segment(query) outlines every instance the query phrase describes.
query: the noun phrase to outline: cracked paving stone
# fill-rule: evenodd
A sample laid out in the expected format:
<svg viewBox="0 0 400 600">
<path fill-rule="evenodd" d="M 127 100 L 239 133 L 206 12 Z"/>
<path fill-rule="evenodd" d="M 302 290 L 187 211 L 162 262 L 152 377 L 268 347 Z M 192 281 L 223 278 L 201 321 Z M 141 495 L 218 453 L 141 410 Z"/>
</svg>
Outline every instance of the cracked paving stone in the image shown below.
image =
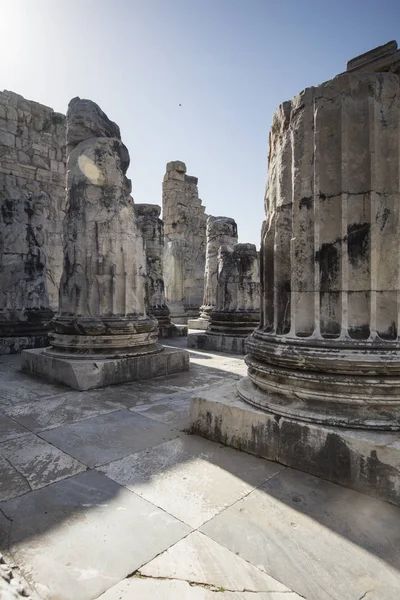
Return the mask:
<svg viewBox="0 0 400 600">
<path fill-rule="evenodd" d="M 86 466 L 76 460 L 35 435 L 28 432 L 28 434 L 0 444 L 0 456 L 2 460 L 0 468 L 5 470 L 0 472 L 0 482 L 4 480 L 7 484 L 0 483 L 1 495 L 1 499 L 5 500 L 19 495 L 31 489 L 37 489 L 86 470 Z"/>
<path fill-rule="evenodd" d="M 400 508 L 357 492 L 292 469 L 286 469 L 254 491 L 245 498 L 211 520 L 202 527 L 201 531 L 224 546 L 266 572 L 309 600 L 358 600 L 368 589 L 367 600 L 394 600 L 399 598 L 400 582 Z"/>
<path fill-rule="evenodd" d="M 96 471 L 87 471 L 76 476 L 2 503 L 0 507 L 6 517 L 12 520 L 8 548 L 26 580 L 35 587 L 42 600 L 92 600 L 191 532 L 189 527 Z"/>
<path fill-rule="evenodd" d="M 98 469 L 114 480 L 193 527 L 198 527 L 228 506 L 237 501 L 285 467 L 217 444 L 196 436 L 185 435 L 142 452 L 136 453 Z"/>
<path fill-rule="evenodd" d="M 267 574 L 200 532 L 195 531 L 161 554 L 139 570 L 140 574 L 147 577 L 176 579 L 210 585 L 219 588 L 223 588 L 230 591 L 271 592 L 289 592 L 288 588 Z"/>
<path fill-rule="evenodd" d="M 98 600 L 301 600 L 301 597 L 294 593 L 290 592 L 235 592 L 227 591 L 222 588 L 218 589 L 211 589 L 207 587 L 192 584 L 185 581 L 170 579 L 159 579 L 149 578 L 131 577 L 124 580 L 99 597 Z"/>
<path fill-rule="evenodd" d="M 102 465 L 178 436 L 182 434 L 177 430 L 136 413 L 124 409 L 107 414 L 42 432 L 41 436 L 56 446 L 90 467 Z"/>
</svg>

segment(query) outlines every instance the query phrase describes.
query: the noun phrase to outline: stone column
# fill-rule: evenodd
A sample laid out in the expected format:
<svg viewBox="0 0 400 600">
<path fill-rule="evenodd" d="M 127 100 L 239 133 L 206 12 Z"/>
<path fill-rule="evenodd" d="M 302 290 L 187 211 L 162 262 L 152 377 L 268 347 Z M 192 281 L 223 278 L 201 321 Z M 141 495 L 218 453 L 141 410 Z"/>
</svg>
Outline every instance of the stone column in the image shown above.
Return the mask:
<svg viewBox="0 0 400 600">
<path fill-rule="evenodd" d="M 131 181 L 125 176 L 129 165 L 129 153 L 122 142 L 119 129 L 94 102 L 75 98 L 70 102 L 67 115 L 67 206 L 64 224 L 64 268 L 61 280 L 59 312 L 53 321 L 54 333 L 51 337 L 51 347 L 38 354 L 31 351 L 24 351 L 23 368 L 78 389 L 87 389 L 135 379 L 151 377 L 187 367 L 187 358 L 182 355 L 181 363 L 170 361 L 157 341 L 157 321 L 147 314 L 145 303 L 146 271 L 146 258 L 131 195 Z"/>
<path fill-rule="evenodd" d="M 187 327 L 183 326 L 176 326 L 171 322 L 169 309 L 166 304 L 164 289 L 163 262 L 164 236 L 164 229 L 163 222 L 160 218 L 161 207 L 157 205 L 147 204 L 135 204 L 135 209 L 138 220 L 138 225 L 143 237 L 146 257 L 146 304 L 149 314 L 158 321 L 159 337 L 174 337 L 187 334 Z"/>
<path fill-rule="evenodd" d="M 209 325 L 211 311 L 216 307 L 217 282 L 218 260 L 218 252 L 220 247 L 224 245 L 233 246 L 237 243 L 238 239 L 236 222 L 232 219 L 227 217 L 217 217 L 209 216 L 207 220 L 206 239 L 207 239 L 205 271 L 204 276 L 204 288 L 203 303 L 200 309 L 200 317 L 197 319 L 192 319 L 188 321 L 188 325 L 189 329 L 207 329 Z"/>
<path fill-rule="evenodd" d="M 211 312 L 211 320 L 208 332 L 200 334 L 189 334 L 188 339 L 188 346 L 212 350 L 240 353 L 244 354 L 245 340 L 259 323 L 260 319 L 260 274 L 259 255 L 254 244 L 238 244 L 234 246 L 221 246 L 218 255 L 216 306 Z"/>
<path fill-rule="evenodd" d="M 3 91 L 0 95 L 0 354 L 19 353 L 22 349 L 48 346 L 48 324 L 58 306 L 58 292 L 62 269 L 62 223 L 65 205 L 65 157 L 66 134 L 65 116 L 54 112 L 51 108 L 28 100 L 13 92 Z"/>
<path fill-rule="evenodd" d="M 198 196 L 197 178 L 186 175 L 186 167 L 184 163 L 179 161 L 174 161 L 167 164 L 167 168 L 163 183 L 163 216 L 165 235 L 164 264 L 165 292 L 166 300 L 171 312 L 171 318 L 175 323 L 186 324 L 188 318 L 197 316 L 203 299 L 206 240 L 206 221 L 205 208 Z"/>
<path fill-rule="evenodd" d="M 274 116 L 270 135 L 269 174 L 265 202 L 266 220 L 263 225 L 261 259 L 262 292 L 261 325 L 247 341 L 248 377 L 239 383 L 239 392 L 242 398 L 268 411 L 296 419 L 339 426 L 379 429 L 400 429 L 400 253 L 400 171 L 400 81 L 397 75 L 389 73 L 354 73 L 341 75 L 320 86 L 307 89 L 292 100 L 281 105 Z"/>
</svg>

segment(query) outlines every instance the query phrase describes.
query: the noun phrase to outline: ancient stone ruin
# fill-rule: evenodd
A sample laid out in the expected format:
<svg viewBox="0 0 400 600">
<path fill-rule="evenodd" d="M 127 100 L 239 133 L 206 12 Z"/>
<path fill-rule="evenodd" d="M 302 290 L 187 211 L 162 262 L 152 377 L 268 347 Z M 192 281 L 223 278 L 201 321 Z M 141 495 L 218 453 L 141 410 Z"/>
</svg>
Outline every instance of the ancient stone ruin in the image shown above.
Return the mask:
<svg viewBox="0 0 400 600">
<path fill-rule="evenodd" d="M 246 341 L 248 376 L 238 382 L 237 391 L 231 385 L 202 395 L 191 403 L 192 431 L 232 445 L 396 503 L 400 502 L 398 450 L 393 446 L 395 437 L 386 432 L 400 429 L 400 361 L 399 284 L 400 268 L 399 239 L 400 87 L 397 44 L 389 44 L 349 61 L 349 71 L 321 85 L 307 89 L 279 107 L 274 116 L 269 141 L 269 169 L 261 252 L 261 323 Z"/>
<path fill-rule="evenodd" d="M 217 217 L 209 216 L 207 220 L 206 237 L 207 242 L 206 249 L 206 258 L 204 278 L 204 288 L 203 303 L 200 309 L 200 314 L 198 319 L 190 319 L 187 326 L 191 329 L 207 329 L 209 325 L 211 311 L 216 307 L 217 282 L 218 260 L 218 251 L 221 246 L 226 245 L 231 247 L 237 244 L 238 239 L 236 222 L 232 219 L 227 217 Z"/>
<path fill-rule="evenodd" d="M 65 117 L 48 107 L 27 100 L 12 92 L 5 91 L 0 93 L 0 288 L 0 354 L 18 353 L 24 348 L 41 347 L 48 343 L 47 335 L 49 323 L 58 306 L 58 292 L 62 269 L 62 222 L 65 205 Z"/>
<path fill-rule="evenodd" d="M 138 225 L 143 237 L 146 259 L 146 306 L 148 311 L 151 316 L 158 320 L 159 337 L 174 337 L 187 334 L 187 327 L 182 325 L 176 325 L 171 322 L 170 316 L 170 312 L 165 300 L 163 266 L 164 234 L 163 221 L 160 219 L 161 207 L 157 205 L 147 204 L 135 204 L 135 209 L 138 220 Z"/>
<path fill-rule="evenodd" d="M 204 333 L 194 333 L 188 335 L 188 347 L 192 347 L 244 354 L 245 348 L 245 340 L 259 323 L 260 319 L 260 274 L 259 255 L 254 244 L 238 244 L 234 246 L 221 246 L 218 253 L 218 262 L 216 300 L 216 305 L 210 314 L 210 322 L 209 329 Z"/>
<path fill-rule="evenodd" d="M 67 204 L 64 225 L 64 266 L 60 286 L 59 311 L 52 323 L 55 332 L 51 335 L 51 346 L 43 351 L 28 350 L 23 353 L 22 368 L 80 390 L 104 386 L 134 379 L 150 377 L 189 367 L 186 351 L 179 351 L 175 360 L 171 362 L 171 351 L 166 351 L 157 343 L 157 321 L 147 314 L 145 302 L 146 278 L 146 257 L 131 194 L 131 181 L 125 176 L 129 165 L 129 153 L 122 142 L 119 129 L 94 102 L 75 98 L 69 104 L 67 116 L 67 149 L 68 153 Z"/>
<path fill-rule="evenodd" d="M 163 182 L 163 216 L 165 236 L 164 265 L 165 294 L 167 303 L 170 309 L 172 322 L 186 324 L 189 317 L 196 317 L 203 300 L 206 241 L 206 219 L 205 208 L 198 196 L 197 178 L 186 174 L 186 165 L 180 161 L 168 162 Z"/>
</svg>

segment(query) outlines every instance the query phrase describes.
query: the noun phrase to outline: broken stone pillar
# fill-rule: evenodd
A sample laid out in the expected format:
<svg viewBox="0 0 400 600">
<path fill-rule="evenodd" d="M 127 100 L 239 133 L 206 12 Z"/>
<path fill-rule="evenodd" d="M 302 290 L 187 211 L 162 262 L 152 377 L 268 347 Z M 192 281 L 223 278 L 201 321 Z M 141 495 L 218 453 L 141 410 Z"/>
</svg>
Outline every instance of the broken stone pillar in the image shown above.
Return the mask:
<svg viewBox="0 0 400 600">
<path fill-rule="evenodd" d="M 204 288 L 203 303 L 200 309 L 200 315 L 198 319 L 190 319 L 188 322 L 189 329 L 207 329 L 209 325 L 211 311 L 216 307 L 217 282 L 218 260 L 218 251 L 221 246 L 226 245 L 231 247 L 237 244 L 238 239 L 236 222 L 232 219 L 227 217 L 217 217 L 209 216 L 207 220 L 206 237 L 207 241 L 206 250 L 206 258 L 204 278 Z"/>
<path fill-rule="evenodd" d="M 399 247 L 400 219 L 399 169 L 400 159 L 400 78 L 392 73 L 355 73 L 345 73 L 322 85 L 307 89 L 292 100 L 281 105 L 274 116 L 270 136 L 269 175 L 265 201 L 266 220 L 263 227 L 261 258 L 262 290 L 261 325 L 247 340 L 248 377 L 239 383 L 239 393 L 243 399 L 275 414 L 299 420 L 336 426 L 389 430 L 400 429 L 400 297 L 399 293 L 400 261 Z"/>
<path fill-rule="evenodd" d="M 178 326 L 172 323 L 170 317 L 170 312 L 165 301 L 163 267 L 164 230 L 163 222 L 160 218 L 161 207 L 157 205 L 147 204 L 135 204 L 135 209 L 138 220 L 138 225 L 143 237 L 146 257 L 146 301 L 149 314 L 158 321 L 159 337 L 174 337 L 187 334 L 187 326 Z"/>
<path fill-rule="evenodd" d="M 75 98 L 69 104 L 67 116 L 67 205 L 64 223 L 64 268 L 61 280 L 59 312 L 53 321 L 54 332 L 51 336 L 51 346 L 42 351 L 28 350 L 23 352 L 23 369 L 43 376 L 53 381 L 59 381 L 76 389 L 86 389 L 152 377 L 188 368 L 188 358 L 184 354 L 168 351 L 157 343 L 157 321 L 147 314 L 145 305 L 146 261 L 142 237 L 138 228 L 131 192 L 131 182 L 125 175 L 129 165 L 129 153 L 122 142 L 118 126 L 92 101 Z"/>
<path fill-rule="evenodd" d="M 220 247 L 218 255 L 216 306 L 211 312 L 211 321 L 207 332 L 188 334 L 188 347 L 245 354 L 245 340 L 259 323 L 260 319 L 260 272 L 259 255 L 254 244 L 238 244 L 232 247 L 226 245 Z"/>
<path fill-rule="evenodd" d="M 171 318 L 174 323 L 186 324 L 189 317 L 197 317 L 203 299 L 206 240 L 206 219 L 205 208 L 198 196 L 198 178 L 186 175 L 186 167 L 184 163 L 179 161 L 174 161 L 167 164 L 167 168 L 163 183 L 163 216 L 165 236 L 164 261 L 164 275 L 166 300 L 171 312 Z"/>
<path fill-rule="evenodd" d="M 54 112 L 51 108 L 27 100 L 14 92 L 4 91 L 0 93 L 0 354 L 19 353 L 22 349 L 48 346 L 48 325 L 58 306 L 58 292 L 62 269 L 62 223 L 65 205 L 65 157 L 66 134 L 65 116 Z"/>
</svg>

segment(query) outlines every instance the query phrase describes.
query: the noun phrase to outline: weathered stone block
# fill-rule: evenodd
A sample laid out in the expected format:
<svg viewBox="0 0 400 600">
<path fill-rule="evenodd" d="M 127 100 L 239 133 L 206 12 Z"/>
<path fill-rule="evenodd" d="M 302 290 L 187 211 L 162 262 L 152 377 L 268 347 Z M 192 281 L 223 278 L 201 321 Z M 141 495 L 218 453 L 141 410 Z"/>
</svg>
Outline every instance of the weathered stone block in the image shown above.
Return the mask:
<svg viewBox="0 0 400 600">
<path fill-rule="evenodd" d="M 241 400 L 236 391 L 236 384 L 231 383 L 196 393 L 191 399 L 191 415 L 190 419 L 192 432 L 212 440 L 320 477 L 395 504 L 400 506 L 400 443 L 397 434 L 338 428 L 304 422 L 277 416 L 254 407 Z M 240 380 L 239 385 L 246 380 Z"/>
<path fill-rule="evenodd" d="M 22 370 L 44 378 L 50 381 L 60 383 L 77 390 L 85 390 L 123 383 L 136 380 L 150 379 L 161 376 L 183 371 L 189 369 L 189 353 L 185 350 L 165 347 L 162 352 L 157 354 L 133 356 L 123 358 L 105 359 L 100 358 L 86 359 L 78 359 L 64 358 L 47 355 L 43 349 L 35 350 L 23 350 L 21 357 L 21 366 Z"/>
</svg>

